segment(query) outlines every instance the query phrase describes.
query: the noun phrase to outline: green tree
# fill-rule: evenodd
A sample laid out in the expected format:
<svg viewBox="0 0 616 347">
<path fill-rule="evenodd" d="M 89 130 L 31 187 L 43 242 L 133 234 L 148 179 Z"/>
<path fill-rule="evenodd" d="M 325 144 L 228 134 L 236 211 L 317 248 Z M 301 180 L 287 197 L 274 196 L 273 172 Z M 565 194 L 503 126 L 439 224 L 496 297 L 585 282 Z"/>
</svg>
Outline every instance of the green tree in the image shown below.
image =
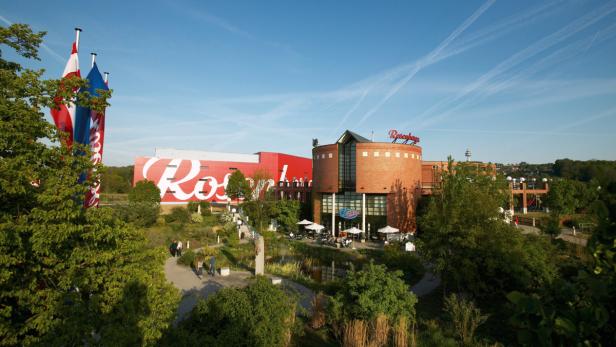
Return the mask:
<svg viewBox="0 0 616 347">
<path fill-rule="evenodd" d="M 142 203 L 140 202 L 155 204 L 159 204 L 161 198 L 160 194 L 160 190 L 157 186 L 153 181 L 143 180 L 136 183 L 135 187 L 131 190 L 128 196 L 129 202 L 134 203 Z"/>
<path fill-rule="evenodd" d="M 518 342 L 523 345 L 546 346 L 558 345 L 567 346 L 589 346 L 612 345 L 616 339 L 616 308 L 613 304 L 616 300 L 616 223 L 603 219 L 587 246 L 592 256 L 592 262 L 587 266 L 579 269 L 578 275 L 570 280 L 560 279 L 551 284 L 541 287 L 534 291 L 525 293 L 517 291 L 511 292 L 508 296 L 513 311 L 509 321 L 517 333 Z"/>
<path fill-rule="evenodd" d="M 225 188 L 225 192 L 227 196 L 233 200 L 236 200 L 243 197 L 246 201 L 250 199 L 251 191 L 250 184 L 246 179 L 243 173 L 239 170 L 235 170 L 231 175 Z"/>
<path fill-rule="evenodd" d="M 295 200 L 277 200 L 273 205 L 271 211 L 270 216 L 275 219 L 282 228 L 287 231 L 292 231 L 297 229 L 297 223 L 299 220 L 301 206 L 299 201 Z"/>
<path fill-rule="evenodd" d="M 545 203 L 550 209 L 552 213 L 559 215 L 570 214 L 574 213 L 579 204 L 576 198 L 576 188 L 572 180 L 559 179 L 550 183 L 548 193 L 545 199 Z"/>
<path fill-rule="evenodd" d="M 296 303 L 294 298 L 275 286 L 265 277 L 257 276 L 256 281 L 247 287 L 243 288 L 225 288 L 205 300 L 200 301 L 190 314 L 168 338 L 167 343 L 172 346 L 194 346 L 198 345 L 223 346 L 288 346 L 295 322 L 295 315 Z"/>
<path fill-rule="evenodd" d="M 154 345 L 172 322 L 179 297 L 176 290 L 166 282 L 162 269 L 164 249 L 147 250 L 142 234 L 133 227 L 114 218 L 111 210 L 104 208 L 83 210 L 81 199 L 92 182 L 77 183 L 80 175 L 92 169 L 87 148 L 74 146 L 75 152 L 87 154 L 73 156 L 71 151 L 59 142 L 65 134 L 60 134 L 45 120 L 42 107 L 53 107 L 56 94 L 63 100 L 69 100 L 72 87 L 85 85 L 82 80 L 76 79 L 63 82 L 63 87 L 59 89 L 59 81 L 41 81 L 42 71 L 33 71 L 4 59 L 0 50 L 0 253 L 0 345 Z M 44 33 L 33 33 L 27 25 L 19 24 L 0 28 L 0 48 L 10 47 L 23 57 L 38 59 L 37 50 Z M 106 94 L 99 98 L 78 100 L 79 104 L 99 109 L 106 105 Z"/>
<path fill-rule="evenodd" d="M 330 315 L 330 320 L 341 323 L 350 319 L 358 319 L 372 322 L 380 314 L 385 314 L 391 321 L 403 316 L 415 319 L 415 306 L 417 299 L 403 280 L 401 271 L 388 271 L 384 265 L 376 265 L 370 262 L 360 271 L 351 271 L 343 281 L 342 287 L 332 299 L 329 307 Z"/>
<path fill-rule="evenodd" d="M 556 270 L 550 256 L 551 248 L 548 243 L 538 238 L 532 238 L 521 234 L 514 228 L 504 223 L 497 209 L 507 203 L 508 195 L 506 183 L 501 177 L 494 178 L 462 163 L 454 167 L 450 162 L 448 173 L 444 173 L 442 190 L 435 193 L 419 218 L 420 237 L 418 242 L 421 251 L 443 280 L 444 290 L 453 289 L 460 292 L 469 292 L 473 295 L 504 298 L 505 294 L 514 289 L 537 287 L 554 277 Z"/>
</svg>

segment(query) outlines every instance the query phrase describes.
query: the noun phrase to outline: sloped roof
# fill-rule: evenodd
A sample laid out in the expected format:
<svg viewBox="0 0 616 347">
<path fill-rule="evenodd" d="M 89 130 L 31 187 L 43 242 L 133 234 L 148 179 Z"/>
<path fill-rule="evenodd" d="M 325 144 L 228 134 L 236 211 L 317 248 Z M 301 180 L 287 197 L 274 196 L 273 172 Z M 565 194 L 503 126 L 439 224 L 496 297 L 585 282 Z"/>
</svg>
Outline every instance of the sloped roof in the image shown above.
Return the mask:
<svg viewBox="0 0 616 347">
<path fill-rule="evenodd" d="M 360 135 L 349 130 L 346 130 L 339 138 L 336 143 L 345 143 L 351 139 L 353 139 L 357 142 L 363 143 L 368 142 L 372 142 L 372 141 Z"/>
</svg>

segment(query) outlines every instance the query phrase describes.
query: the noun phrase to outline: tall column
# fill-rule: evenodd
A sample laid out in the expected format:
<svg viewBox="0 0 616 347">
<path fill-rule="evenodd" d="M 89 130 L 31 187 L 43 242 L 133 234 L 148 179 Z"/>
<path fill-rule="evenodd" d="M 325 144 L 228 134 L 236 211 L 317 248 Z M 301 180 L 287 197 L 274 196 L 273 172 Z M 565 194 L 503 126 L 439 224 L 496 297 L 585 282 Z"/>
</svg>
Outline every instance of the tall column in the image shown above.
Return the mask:
<svg viewBox="0 0 616 347">
<path fill-rule="evenodd" d="M 332 198 L 332 236 L 335 236 L 335 224 L 336 206 L 336 193 L 333 193 Z"/>
<path fill-rule="evenodd" d="M 523 214 L 527 214 L 527 193 L 526 191 L 527 183 L 525 182 L 522 183 L 523 193 L 523 202 L 522 200 L 523 206 Z"/>
<path fill-rule="evenodd" d="M 364 235 L 367 235 L 365 234 L 366 232 L 366 198 L 365 193 L 362 193 L 362 231 L 364 231 Z"/>
</svg>

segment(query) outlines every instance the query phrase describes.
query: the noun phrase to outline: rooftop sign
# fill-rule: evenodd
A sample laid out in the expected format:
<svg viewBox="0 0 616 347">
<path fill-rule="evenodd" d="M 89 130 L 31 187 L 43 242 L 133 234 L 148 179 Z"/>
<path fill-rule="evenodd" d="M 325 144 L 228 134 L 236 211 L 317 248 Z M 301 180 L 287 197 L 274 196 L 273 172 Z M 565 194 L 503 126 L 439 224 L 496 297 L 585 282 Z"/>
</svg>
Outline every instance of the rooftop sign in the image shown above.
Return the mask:
<svg viewBox="0 0 616 347">
<path fill-rule="evenodd" d="M 419 142 L 420 141 L 419 137 L 413 135 L 409 132 L 408 134 L 401 134 L 396 130 L 393 129 L 388 132 L 390 138 L 393 139 L 392 143 L 397 143 L 398 139 L 399 140 L 403 141 L 400 143 L 407 144 L 410 140 L 411 144 L 415 144 Z"/>
</svg>

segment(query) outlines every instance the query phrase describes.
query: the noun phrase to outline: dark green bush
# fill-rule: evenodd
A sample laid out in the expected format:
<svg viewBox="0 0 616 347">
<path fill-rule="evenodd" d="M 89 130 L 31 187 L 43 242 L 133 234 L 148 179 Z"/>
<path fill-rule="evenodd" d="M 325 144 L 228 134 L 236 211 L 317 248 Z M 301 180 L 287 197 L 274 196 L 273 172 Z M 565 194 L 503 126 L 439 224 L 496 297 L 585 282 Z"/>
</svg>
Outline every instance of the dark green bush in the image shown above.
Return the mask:
<svg viewBox="0 0 616 347">
<path fill-rule="evenodd" d="M 211 215 L 211 211 L 210 210 L 211 206 L 210 202 L 206 201 L 200 201 L 199 204 L 201 208 L 201 215 L 204 216 L 209 216 Z"/>
<path fill-rule="evenodd" d="M 177 263 L 181 265 L 192 267 L 193 266 L 196 255 L 196 254 L 193 250 L 189 249 L 182 252 L 182 256 L 178 258 Z"/>
<path fill-rule="evenodd" d="M 168 215 L 165 215 L 165 219 L 166 223 L 171 223 L 176 222 L 180 224 L 185 224 L 189 222 L 190 220 L 190 214 L 188 210 L 188 209 L 181 207 L 174 207 Z"/>
<path fill-rule="evenodd" d="M 190 213 L 194 213 L 198 211 L 199 202 L 195 201 L 191 201 L 187 204 L 187 208 Z"/>
</svg>

